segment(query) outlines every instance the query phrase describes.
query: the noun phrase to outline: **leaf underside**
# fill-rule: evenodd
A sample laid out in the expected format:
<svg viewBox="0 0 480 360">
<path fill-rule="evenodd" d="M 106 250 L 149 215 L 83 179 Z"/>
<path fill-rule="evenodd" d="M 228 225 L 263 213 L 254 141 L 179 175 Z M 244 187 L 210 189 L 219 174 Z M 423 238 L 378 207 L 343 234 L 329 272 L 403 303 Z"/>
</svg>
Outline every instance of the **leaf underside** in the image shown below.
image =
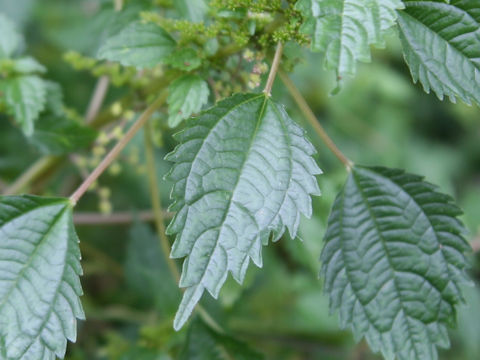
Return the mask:
<svg viewBox="0 0 480 360">
<path fill-rule="evenodd" d="M 446 326 L 455 323 L 455 306 L 463 300 L 460 289 L 460 284 L 468 281 L 464 272 L 467 262 L 464 253 L 471 248 L 462 236 L 464 227 L 456 217 L 462 213 L 453 203 L 449 196 L 436 192 L 435 187 L 423 181 L 421 177 L 390 169 L 355 167 L 334 203 L 325 238 L 326 243 L 321 256 L 326 291 L 329 295 L 331 310 L 339 310 L 342 327 L 351 326 L 358 341 L 363 335 L 374 352 L 381 351 L 386 359 L 413 360 L 424 360 L 437 359 L 436 346 L 447 347 L 449 343 Z"/>
<path fill-rule="evenodd" d="M 57 198 L 42 198 L 31 196 L 0 197 L 0 360 L 53 360 L 57 357 L 63 358 L 68 340 L 76 341 L 76 318 L 85 319 L 79 297 L 82 293 L 79 277 L 82 272 L 80 265 L 80 254 L 77 237 L 74 231 L 69 199 Z"/>
<path fill-rule="evenodd" d="M 176 44 L 174 39 L 163 29 L 155 24 L 149 23 L 133 22 L 118 33 L 108 38 L 98 51 L 98 58 L 113 61 L 117 61 L 126 66 L 134 66 L 138 68 L 151 68 L 163 62 L 170 54 L 174 49 Z"/>
<path fill-rule="evenodd" d="M 302 30 L 311 36 L 311 50 L 325 54 L 325 67 L 337 71 L 338 76 L 354 75 L 356 71 L 356 61 L 370 62 L 370 45 L 385 47 L 384 37 L 387 31 L 395 24 L 396 16 L 396 10 L 404 7 L 402 0 L 300 0 L 295 7 L 302 12 L 305 18 Z"/>
<path fill-rule="evenodd" d="M 468 105 L 473 101 L 480 105 L 480 2 L 471 0 L 452 0 L 448 3 L 436 1 L 410 1 L 405 1 L 406 9 L 399 12 L 398 23 L 406 61 L 410 69 L 414 82 L 420 81 L 428 94 L 432 89 L 441 100 L 446 95 L 454 103 L 457 96 Z"/>
<path fill-rule="evenodd" d="M 258 266 L 262 266 L 261 247 L 268 242 L 269 234 L 273 232 L 276 241 L 288 227 L 292 239 L 296 234 L 301 213 L 311 216 L 311 203 L 310 194 L 320 194 L 314 174 L 321 173 L 311 156 L 315 152 L 313 147 L 304 137 L 304 132 L 289 118 L 284 109 L 262 94 L 238 94 L 221 102 L 195 119 L 187 120 L 187 128 L 175 136 L 182 143 L 166 158 L 176 163 L 167 177 L 175 183 L 172 192 L 173 203 L 170 209 L 178 212 L 166 231 L 170 234 L 178 234 L 172 249 L 171 257 L 176 258 L 186 257 L 180 283 L 186 290 L 175 319 L 174 326 L 177 330 L 185 323 L 205 289 L 216 299 L 229 271 L 239 283 L 243 281 L 250 259 Z"/>
</svg>

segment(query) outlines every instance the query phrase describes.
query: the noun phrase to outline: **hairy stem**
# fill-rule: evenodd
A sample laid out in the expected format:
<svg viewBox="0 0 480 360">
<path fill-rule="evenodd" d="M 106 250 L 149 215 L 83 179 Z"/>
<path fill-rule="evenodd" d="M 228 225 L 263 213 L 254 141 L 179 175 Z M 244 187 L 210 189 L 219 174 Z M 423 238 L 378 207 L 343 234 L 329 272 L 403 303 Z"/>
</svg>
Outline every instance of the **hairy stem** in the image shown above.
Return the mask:
<svg viewBox="0 0 480 360">
<path fill-rule="evenodd" d="M 164 218 L 161 203 L 160 193 L 158 185 L 158 178 L 156 172 L 153 144 L 151 138 L 151 128 L 149 123 L 145 124 L 144 138 L 147 170 L 151 196 L 151 200 L 153 209 L 155 226 L 160 240 L 160 245 L 164 254 L 167 263 L 172 274 L 178 283 L 180 277 L 180 273 L 173 259 L 169 257 L 170 251 L 170 244 L 165 232 Z"/>
<path fill-rule="evenodd" d="M 279 75 L 282 81 L 290 93 L 297 104 L 299 108 L 307 120 L 321 139 L 329 149 L 344 165 L 348 172 L 353 167 L 354 163 L 345 156 L 336 145 L 319 122 L 313 112 L 300 92 L 288 75 L 283 72 L 284 71 L 279 71 Z"/>
<path fill-rule="evenodd" d="M 145 110 L 124 136 L 110 151 L 100 163 L 71 196 L 70 199 L 73 204 L 76 204 L 78 201 L 84 194 L 95 180 L 103 173 L 135 135 L 138 131 L 147 121 L 153 114 L 157 108 L 164 104 L 166 97 L 166 91 L 160 97 Z"/>
<path fill-rule="evenodd" d="M 270 70 L 264 91 L 264 93 L 270 97 L 273 84 L 279 67 L 282 54 L 283 50 L 283 45 L 280 41 L 277 45 L 277 46 L 272 64 Z"/>
</svg>

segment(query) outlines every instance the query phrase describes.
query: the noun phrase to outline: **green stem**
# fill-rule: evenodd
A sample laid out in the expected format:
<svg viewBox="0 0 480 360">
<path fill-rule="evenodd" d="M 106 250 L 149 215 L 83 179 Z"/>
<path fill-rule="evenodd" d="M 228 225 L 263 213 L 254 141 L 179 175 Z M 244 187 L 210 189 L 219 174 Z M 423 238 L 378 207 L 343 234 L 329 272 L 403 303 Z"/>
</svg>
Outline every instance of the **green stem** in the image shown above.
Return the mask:
<svg viewBox="0 0 480 360">
<path fill-rule="evenodd" d="M 158 107 L 164 104 L 166 100 L 166 92 L 164 92 L 158 99 L 147 108 L 131 127 L 125 135 L 110 151 L 100 163 L 85 180 L 71 196 L 69 200 L 75 205 L 88 189 L 108 167 L 116 158 L 119 154 L 154 113 Z"/>
<path fill-rule="evenodd" d="M 300 92 L 291 79 L 283 71 L 279 71 L 279 76 L 297 104 L 299 108 L 307 120 L 321 139 L 330 150 L 344 165 L 349 172 L 354 165 L 354 163 L 345 156 L 335 144 L 321 125 L 317 119 L 313 112 Z"/>
<path fill-rule="evenodd" d="M 151 138 L 151 125 L 147 122 L 144 130 L 146 162 L 151 196 L 151 200 L 153 209 L 155 226 L 160 240 L 160 245 L 164 254 L 167 263 L 172 274 L 178 283 L 180 277 L 180 273 L 173 259 L 169 257 L 170 251 L 170 244 L 165 231 L 164 219 L 161 202 L 160 193 L 158 185 L 158 178 L 156 172 L 153 144 Z"/>
<path fill-rule="evenodd" d="M 31 183 L 31 181 L 37 178 L 46 172 L 51 167 L 61 159 L 59 157 L 51 156 L 46 156 L 41 158 L 34 163 L 23 173 L 9 186 L 4 190 L 4 195 L 11 195 L 19 193 L 21 191 Z"/>
</svg>

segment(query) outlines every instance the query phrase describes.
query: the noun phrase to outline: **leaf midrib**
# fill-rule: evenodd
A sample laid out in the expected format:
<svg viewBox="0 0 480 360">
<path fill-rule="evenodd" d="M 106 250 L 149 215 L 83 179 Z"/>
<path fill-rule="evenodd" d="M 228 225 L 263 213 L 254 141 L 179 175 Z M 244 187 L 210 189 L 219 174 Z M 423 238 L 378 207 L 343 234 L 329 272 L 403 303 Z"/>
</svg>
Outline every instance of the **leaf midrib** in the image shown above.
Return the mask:
<svg viewBox="0 0 480 360">
<path fill-rule="evenodd" d="M 418 359 L 420 359 L 418 351 L 416 347 L 416 343 L 414 340 L 414 335 L 412 332 L 409 319 L 410 315 L 406 311 L 399 291 L 395 272 L 395 268 L 391 262 L 390 255 L 385 243 L 386 242 L 377 222 L 376 216 L 375 216 L 368 200 L 366 196 L 355 175 L 355 170 L 352 170 L 352 177 L 359 193 L 360 194 L 369 213 L 378 235 L 391 270 L 393 268 L 393 279 L 395 291 L 397 294 L 397 298 L 400 304 L 402 311 L 407 319 L 407 326 L 409 334 L 409 338 L 413 345 L 414 352 Z M 345 267 L 347 264 L 344 259 Z M 342 256 L 344 256 L 343 251 L 342 252 Z M 366 310 L 364 314 L 367 314 Z M 374 323 L 370 321 L 372 325 Z M 352 286 L 352 290 L 354 289 Z M 343 216 L 343 210 L 342 213 Z"/>
</svg>

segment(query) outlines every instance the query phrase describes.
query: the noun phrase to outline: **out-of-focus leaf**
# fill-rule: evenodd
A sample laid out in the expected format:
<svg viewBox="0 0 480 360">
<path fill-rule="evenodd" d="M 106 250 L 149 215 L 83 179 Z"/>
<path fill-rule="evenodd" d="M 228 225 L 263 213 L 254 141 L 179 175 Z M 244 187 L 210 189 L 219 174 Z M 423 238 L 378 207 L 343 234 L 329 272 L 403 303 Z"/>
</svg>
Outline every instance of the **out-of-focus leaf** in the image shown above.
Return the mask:
<svg viewBox="0 0 480 360">
<path fill-rule="evenodd" d="M 14 60 L 13 69 L 15 72 L 24 74 L 39 73 L 44 73 L 46 72 L 46 68 L 36 60 L 34 58 L 30 57 L 23 57 Z"/>
<path fill-rule="evenodd" d="M 85 126 L 73 120 L 63 117 L 46 116 L 41 118 L 37 123 L 33 134 L 28 140 L 39 149 L 42 153 L 47 154 L 59 155 L 69 153 L 89 145 L 95 140 L 97 133 L 94 129 Z"/>
<path fill-rule="evenodd" d="M 40 112 L 44 110 L 46 101 L 47 90 L 44 81 L 39 77 L 31 75 L 25 76 L 17 76 L 0 81 L 0 92 L 4 95 L 0 97 L 0 102 L 7 110 L 8 114 L 13 116 L 15 121 L 22 129 L 26 136 L 32 135 L 35 127 L 34 123 L 38 119 Z"/>
<path fill-rule="evenodd" d="M 182 360 L 229 360 L 233 359 L 238 360 L 260 360 L 264 357 L 247 346 L 248 345 L 229 336 L 219 334 L 209 327 L 201 320 L 197 317 L 191 323 L 184 348 L 180 358 Z"/>
<path fill-rule="evenodd" d="M 180 300 L 180 292 L 176 283 L 166 262 L 165 257 L 161 249 L 158 236 L 145 224 L 136 223 L 130 230 L 129 234 L 130 238 L 127 249 L 127 256 L 125 266 L 126 277 L 128 286 L 147 304 L 154 304 L 158 310 L 163 314 L 169 316 L 174 314 Z"/>
<path fill-rule="evenodd" d="M 175 0 L 174 5 L 177 10 L 182 17 L 193 22 L 199 22 L 204 21 L 206 15 L 208 10 L 208 6 L 205 0 Z"/>
<path fill-rule="evenodd" d="M 197 53 L 194 49 L 190 48 L 181 48 L 183 49 L 178 49 L 173 52 L 170 56 L 165 59 L 165 63 L 175 68 L 186 71 L 190 71 L 198 68 L 201 64 L 201 60 Z"/>
<path fill-rule="evenodd" d="M 30 196 L 0 196 L 0 358 L 9 360 L 32 359 L 53 359 L 57 356 L 63 359 L 68 341 L 76 341 L 76 319 L 85 319 L 79 297 L 83 294 L 79 279 L 81 274 L 79 242 L 74 230 L 72 218 L 72 206 L 68 198 L 45 198 Z"/>
<path fill-rule="evenodd" d="M 122 31 L 109 37 L 101 47 L 98 52 L 98 58 L 114 61 L 117 61 L 126 66 L 134 66 L 138 68 L 148 68 L 153 67 L 163 62 L 168 55 L 174 50 L 175 44 L 175 40 L 163 29 L 155 24 L 149 23 L 134 22 L 125 27 Z"/>
<path fill-rule="evenodd" d="M 457 96 L 466 103 L 470 104 L 472 100 L 480 105 L 480 2 L 472 0 L 453 0 L 446 3 L 442 1 L 419 1 L 405 0 L 406 9 L 399 12 L 398 23 L 406 61 L 409 66 L 414 82 L 420 81 L 428 94 L 432 89 L 440 99 L 447 95 L 453 103 Z"/>
<path fill-rule="evenodd" d="M 200 111 L 203 105 L 205 105 L 208 100 L 209 92 L 208 83 L 200 77 L 196 75 L 184 75 L 171 83 L 168 89 L 169 93 L 167 101 L 169 106 L 169 115 L 168 122 L 170 127 L 176 127 L 183 120 L 189 118 L 192 114 Z"/>
<path fill-rule="evenodd" d="M 15 27 L 12 21 L 5 16 L 4 14 L 0 13 L 0 59 L 5 58 L 10 58 L 21 43 L 22 39 L 21 35 L 17 32 Z"/>
</svg>

